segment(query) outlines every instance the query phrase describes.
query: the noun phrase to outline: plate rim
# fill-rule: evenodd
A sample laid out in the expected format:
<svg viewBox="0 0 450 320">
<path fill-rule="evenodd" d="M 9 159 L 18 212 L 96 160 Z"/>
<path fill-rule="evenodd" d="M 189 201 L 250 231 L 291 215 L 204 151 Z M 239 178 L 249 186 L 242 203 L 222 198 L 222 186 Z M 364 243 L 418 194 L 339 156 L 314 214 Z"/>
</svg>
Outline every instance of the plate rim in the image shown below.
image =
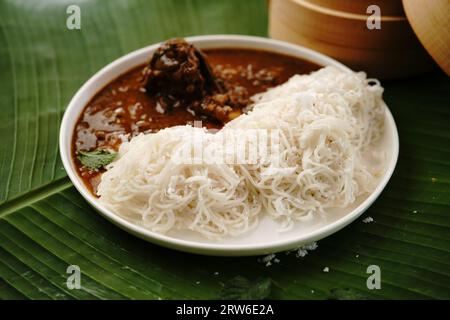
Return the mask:
<svg viewBox="0 0 450 320">
<path fill-rule="evenodd" d="M 398 159 L 399 149 L 399 140 L 398 131 L 392 114 L 384 102 L 386 120 L 392 128 L 392 148 L 393 153 L 383 176 L 372 193 L 358 206 L 341 218 L 306 234 L 291 238 L 254 244 L 231 244 L 209 243 L 185 240 L 154 232 L 131 222 L 102 206 L 99 202 L 89 191 L 77 175 L 71 156 L 71 143 L 74 126 L 85 105 L 79 102 L 92 86 L 100 81 L 102 77 L 123 65 L 143 55 L 148 55 L 162 43 L 156 43 L 151 45 L 135 50 L 113 61 L 102 68 L 87 80 L 77 91 L 70 101 L 64 113 L 61 123 L 59 135 L 59 150 L 63 165 L 71 181 L 77 190 L 90 205 L 105 218 L 122 229 L 142 239 L 161 246 L 185 252 L 217 256 L 247 256 L 260 255 L 283 251 L 322 239 L 340 230 L 352 222 L 364 213 L 378 197 L 384 189 L 393 174 Z M 226 44 L 234 46 L 238 43 L 242 47 L 255 48 L 255 45 L 268 50 L 288 54 L 294 51 L 298 56 L 303 55 L 307 60 L 324 65 L 333 65 L 343 70 L 349 71 L 350 69 L 339 62 L 323 54 L 304 47 L 282 41 L 261 37 L 238 35 L 206 35 L 202 36 L 184 37 L 188 42 L 203 45 L 217 42 L 222 43 L 221 48 Z M 129 64 L 125 70 L 129 70 L 138 64 Z M 100 86 L 101 88 L 114 78 L 112 77 Z M 98 91 L 89 95 L 89 101 Z"/>
</svg>

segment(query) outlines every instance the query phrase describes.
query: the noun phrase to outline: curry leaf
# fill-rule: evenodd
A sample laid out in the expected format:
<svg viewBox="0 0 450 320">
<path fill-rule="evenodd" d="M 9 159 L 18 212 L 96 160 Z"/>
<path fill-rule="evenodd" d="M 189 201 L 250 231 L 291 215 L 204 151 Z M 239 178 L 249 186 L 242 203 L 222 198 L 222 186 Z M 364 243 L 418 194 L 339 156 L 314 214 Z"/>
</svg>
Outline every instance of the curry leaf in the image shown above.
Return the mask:
<svg viewBox="0 0 450 320">
<path fill-rule="evenodd" d="M 104 167 L 110 163 L 114 160 L 117 154 L 103 149 L 98 149 L 93 151 L 77 151 L 77 157 L 82 165 L 92 170 L 95 170 Z"/>
<path fill-rule="evenodd" d="M 237 276 L 229 280 L 224 284 L 220 293 L 220 297 L 223 299 L 238 300 L 262 300 L 266 298 L 270 295 L 271 291 L 271 278 L 260 278 L 254 281 L 250 281 L 246 278 L 241 276 Z"/>
</svg>

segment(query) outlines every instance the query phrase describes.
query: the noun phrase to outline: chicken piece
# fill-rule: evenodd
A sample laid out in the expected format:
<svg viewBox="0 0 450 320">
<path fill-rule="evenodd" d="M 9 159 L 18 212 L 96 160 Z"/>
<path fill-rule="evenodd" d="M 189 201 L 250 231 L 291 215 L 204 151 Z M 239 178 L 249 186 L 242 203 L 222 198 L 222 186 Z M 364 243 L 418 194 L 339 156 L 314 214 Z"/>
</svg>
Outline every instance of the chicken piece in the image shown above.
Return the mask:
<svg viewBox="0 0 450 320">
<path fill-rule="evenodd" d="M 149 64 L 146 88 L 148 92 L 162 98 L 160 102 L 164 109 L 188 105 L 193 101 L 201 100 L 205 96 L 214 92 L 223 92 L 224 88 L 217 82 L 209 65 L 203 53 L 192 45 L 187 43 L 184 39 L 173 39 L 166 42 L 156 50 Z"/>
<path fill-rule="evenodd" d="M 159 103 L 164 110 L 171 110 L 172 108 L 183 107 L 205 115 L 224 123 L 236 117 L 241 114 L 241 110 L 248 102 L 248 98 L 242 99 L 226 87 L 223 80 L 216 78 L 205 56 L 199 49 L 188 43 L 183 39 L 173 39 L 166 42 L 157 49 L 153 55 L 147 68 L 146 77 L 146 91 L 151 95 L 157 97 Z"/>
</svg>

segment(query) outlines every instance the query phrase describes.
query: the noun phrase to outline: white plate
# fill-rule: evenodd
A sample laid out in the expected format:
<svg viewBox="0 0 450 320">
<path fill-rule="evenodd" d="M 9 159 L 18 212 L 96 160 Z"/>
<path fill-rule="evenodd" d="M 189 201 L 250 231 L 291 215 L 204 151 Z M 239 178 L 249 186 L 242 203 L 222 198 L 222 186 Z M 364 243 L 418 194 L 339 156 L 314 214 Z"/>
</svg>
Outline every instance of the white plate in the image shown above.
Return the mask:
<svg viewBox="0 0 450 320">
<path fill-rule="evenodd" d="M 71 100 L 63 118 L 60 131 L 60 153 L 65 168 L 74 185 L 84 198 L 98 211 L 105 217 L 123 229 L 139 237 L 156 244 L 175 249 L 190 252 L 210 255 L 233 256 L 258 255 L 291 249 L 323 238 L 341 229 L 359 217 L 374 201 L 381 193 L 393 173 L 397 161 L 399 146 L 397 129 L 391 113 L 386 106 L 386 123 L 385 132 L 380 146 L 388 155 L 386 172 L 373 193 L 360 199 L 352 206 L 342 209 L 334 209 L 327 220 L 320 220 L 307 224 L 298 222 L 290 232 L 280 233 L 276 232 L 278 225 L 269 218 L 263 218 L 257 228 L 244 236 L 217 241 L 208 240 L 189 232 L 174 232 L 164 235 L 153 232 L 136 225 L 124 219 L 105 208 L 99 203 L 98 199 L 89 192 L 76 172 L 75 166 L 71 158 L 71 139 L 75 124 L 83 109 L 93 96 L 109 82 L 129 70 L 148 61 L 152 53 L 160 44 L 156 44 L 138 50 L 124 56 L 109 64 L 94 75 L 82 86 Z M 332 65 L 344 70 L 350 70 L 338 62 L 324 55 L 309 49 L 279 41 L 265 38 L 235 35 L 207 35 L 187 38 L 187 41 L 201 48 L 241 47 L 246 48 L 263 49 L 286 54 L 305 59 L 320 65 Z"/>
</svg>

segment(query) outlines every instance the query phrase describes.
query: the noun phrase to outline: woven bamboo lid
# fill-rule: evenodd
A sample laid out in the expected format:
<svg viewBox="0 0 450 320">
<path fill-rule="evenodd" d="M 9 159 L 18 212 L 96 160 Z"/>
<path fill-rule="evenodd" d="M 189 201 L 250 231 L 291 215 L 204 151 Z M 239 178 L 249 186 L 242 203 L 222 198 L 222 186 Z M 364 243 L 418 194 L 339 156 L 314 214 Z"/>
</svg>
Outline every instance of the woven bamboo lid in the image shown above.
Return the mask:
<svg viewBox="0 0 450 320">
<path fill-rule="evenodd" d="M 442 69 L 450 76 L 450 4 L 449 0 L 432 0 L 428 1 L 418 0 L 403 0 L 403 3 L 406 15 L 415 33 L 427 51 Z"/>
</svg>

